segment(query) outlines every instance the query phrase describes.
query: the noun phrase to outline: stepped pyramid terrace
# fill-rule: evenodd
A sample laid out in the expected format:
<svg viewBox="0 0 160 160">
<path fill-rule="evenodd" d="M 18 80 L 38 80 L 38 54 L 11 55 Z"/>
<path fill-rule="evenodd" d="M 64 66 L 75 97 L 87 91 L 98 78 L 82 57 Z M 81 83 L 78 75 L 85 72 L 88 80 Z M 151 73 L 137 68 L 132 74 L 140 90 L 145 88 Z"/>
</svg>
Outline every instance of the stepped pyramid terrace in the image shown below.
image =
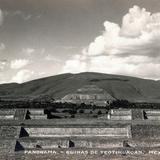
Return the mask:
<svg viewBox="0 0 160 160">
<path fill-rule="evenodd" d="M 86 85 L 76 91 L 75 93 L 72 93 L 65 96 L 60 100 L 60 102 L 65 103 L 65 102 L 70 103 L 82 104 L 83 103 L 89 105 L 104 106 L 108 105 L 114 100 L 116 99 L 114 98 L 108 93 L 104 90 L 95 85 Z"/>
</svg>

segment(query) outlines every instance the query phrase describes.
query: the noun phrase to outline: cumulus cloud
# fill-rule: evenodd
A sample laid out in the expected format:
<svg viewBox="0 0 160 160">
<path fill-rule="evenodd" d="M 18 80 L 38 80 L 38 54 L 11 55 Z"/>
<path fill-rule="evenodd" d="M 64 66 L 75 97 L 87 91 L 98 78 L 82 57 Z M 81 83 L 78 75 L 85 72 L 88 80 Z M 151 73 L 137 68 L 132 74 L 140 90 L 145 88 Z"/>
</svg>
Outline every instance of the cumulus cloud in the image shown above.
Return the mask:
<svg viewBox="0 0 160 160">
<path fill-rule="evenodd" d="M 6 66 L 7 62 L 6 60 L 0 60 L 0 70 L 4 70 L 5 66 Z"/>
<path fill-rule="evenodd" d="M 50 54 L 48 54 L 45 58 L 46 61 L 53 61 L 58 63 L 62 61 L 61 60 Z"/>
<path fill-rule="evenodd" d="M 141 8 L 137 6 L 133 6 L 126 15 L 123 16 L 122 21 L 122 25 L 121 25 L 107 21 L 104 22 L 105 29 L 101 35 L 95 38 L 93 42 L 89 44 L 89 46 L 83 49 L 81 55 L 73 56 L 70 60 L 66 61 L 66 63 L 64 67 L 63 72 L 73 72 L 90 71 L 94 71 L 108 73 L 120 74 L 143 77 L 144 78 L 152 78 L 156 79 L 160 78 L 160 75 L 158 69 L 160 66 L 160 13 L 156 13 L 152 14 L 144 9 L 146 8 Z"/>
<path fill-rule="evenodd" d="M 4 50 L 6 47 L 4 43 L 0 43 L 0 50 Z"/>
<path fill-rule="evenodd" d="M 16 60 L 12 60 L 10 64 L 11 69 L 18 69 L 22 68 L 28 64 L 29 64 L 29 60 L 25 59 L 14 59 Z"/>
<path fill-rule="evenodd" d="M 23 70 L 18 71 L 14 77 L 12 78 L 11 82 L 22 83 L 26 81 L 31 80 L 29 79 L 33 76 L 34 72 L 35 71 L 31 71 L 26 69 L 21 69 Z"/>
<path fill-rule="evenodd" d="M 35 49 L 33 48 L 23 48 L 22 51 L 22 53 L 29 55 L 30 55 L 35 52 Z"/>
<path fill-rule="evenodd" d="M 33 15 L 32 14 L 19 10 L 15 10 L 17 11 L 5 11 L 4 14 L 6 16 L 16 16 L 20 17 L 24 20 L 26 21 L 31 19 Z"/>
<path fill-rule="evenodd" d="M 0 8 L 0 27 L 3 23 L 4 17 L 2 10 Z"/>
</svg>

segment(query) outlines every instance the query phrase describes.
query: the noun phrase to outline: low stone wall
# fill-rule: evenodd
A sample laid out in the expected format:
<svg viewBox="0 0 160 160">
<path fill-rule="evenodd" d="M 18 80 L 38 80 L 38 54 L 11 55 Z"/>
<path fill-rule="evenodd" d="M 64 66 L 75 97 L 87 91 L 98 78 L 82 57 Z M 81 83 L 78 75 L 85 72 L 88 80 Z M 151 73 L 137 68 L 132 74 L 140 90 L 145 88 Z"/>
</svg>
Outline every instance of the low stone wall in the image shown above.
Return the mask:
<svg viewBox="0 0 160 160">
<path fill-rule="evenodd" d="M 160 118 L 160 110 L 146 110 L 144 111 L 146 115 L 146 118 L 149 120 L 158 120 L 159 122 Z"/>
<path fill-rule="evenodd" d="M 14 153 L 15 149 L 16 141 L 15 139 L 6 140 L 8 139 L 0 139 L 0 155 L 2 152 L 2 154 L 6 153 L 6 154 L 10 153 Z"/>
<path fill-rule="evenodd" d="M 27 117 L 29 117 L 29 119 L 37 120 L 38 119 L 47 119 L 47 114 L 44 114 L 44 109 L 31 109 L 27 110 L 30 112 L 27 113 Z"/>
<path fill-rule="evenodd" d="M 15 113 L 15 109 L 0 109 L 0 115 L 14 115 Z"/>
<path fill-rule="evenodd" d="M 80 139 L 67 139 L 69 138 L 63 139 L 58 138 L 56 139 L 37 139 L 31 140 L 33 139 L 27 138 L 29 139 L 21 140 L 19 142 L 23 147 L 25 149 L 34 149 L 39 147 L 40 148 L 45 149 L 62 148 L 68 148 L 72 147 L 77 148 L 118 148 L 123 147 L 123 140 L 121 139 L 105 140 L 107 139 L 86 139 L 88 138 Z"/>
<path fill-rule="evenodd" d="M 44 109 L 29 109 L 30 114 L 32 114 L 35 115 L 33 114 L 39 115 L 43 115 L 44 113 Z"/>
<path fill-rule="evenodd" d="M 151 125 L 147 124 L 149 125 L 132 125 L 131 130 L 133 139 L 134 138 L 144 138 L 144 136 L 147 140 L 150 139 L 160 139 L 160 126 L 158 125 Z"/>
<path fill-rule="evenodd" d="M 30 115 L 30 118 L 33 119 L 47 119 L 47 115 Z"/>
<path fill-rule="evenodd" d="M 147 119 L 150 120 L 156 120 L 157 121 L 158 120 L 159 122 L 160 118 L 160 115 L 147 115 Z"/>
<path fill-rule="evenodd" d="M 0 129 L 0 138 L 18 138 L 20 134 L 20 128 L 22 127 L 18 126 L 1 126 Z"/>
<path fill-rule="evenodd" d="M 10 120 L 14 119 L 15 111 L 14 109 L 8 110 L 10 109 L 1 109 L 0 112 L 0 120 L 7 120 L 12 119 Z"/>
<path fill-rule="evenodd" d="M 132 111 L 133 110 L 127 109 L 111 109 L 110 112 L 112 115 L 131 115 Z"/>
<path fill-rule="evenodd" d="M 122 140 L 115 140 L 109 141 L 111 140 L 104 140 L 106 139 L 102 140 L 98 140 L 100 139 L 94 140 L 90 140 L 84 139 L 86 140 L 81 140 L 73 141 L 75 145 L 75 147 L 80 148 L 118 148 L 123 147 L 123 143 Z"/>
<path fill-rule="evenodd" d="M 40 139 L 29 139 L 29 138 L 25 140 L 19 140 L 19 142 L 23 147 L 25 149 L 30 149 L 39 148 L 37 147 L 45 149 L 60 148 L 60 147 L 63 148 L 69 148 L 69 142 L 66 138 L 66 140 L 54 139 L 55 140 L 47 139 L 42 139 L 44 140 Z"/>
<path fill-rule="evenodd" d="M 132 120 L 132 119 L 131 115 L 127 115 L 123 116 L 119 115 L 120 116 L 115 115 L 111 115 L 110 119 L 113 120 Z"/>
<path fill-rule="evenodd" d="M 114 109 L 110 110 L 110 112 L 108 114 L 108 119 L 113 120 L 132 120 L 132 110 L 127 109 L 129 110 L 123 109 Z"/>
<path fill-rule="evenodd" d="M 105 128 L 24 128 L 31 138 L 32 137 L 59 137 L 82 136 L 80 137 L 87 136 L 92 137 L 96 136 L 115 137 L 129 137 L 130 135 L 130 129 L 127 125 L 127 127 L 121 128 L 113 128 L 109 127 Z"/>
<path fill-rule="evenodd" d="M 0 115 L 0 120 L 6 120 L 4 119 L 9 120 L 10 119 L 14 119 L 14 115 Z"/>
<path fill-rule="evenodd" d="M 145 110 L 146 114 L 155 114 L 158 115 L 156 114 L 160 115 L 160 110 Z"/>
<path fill-rule="evenodd" d="M 138 147 L 136 148 L 141 147 L 145 147 L 149 148 L 154 147 L 160 147 L 160 140 L 152 140 L 146 139 L 148 140 L 144 139 L 132 140 L 131 139 L 127 142 L 130 147 Z"/>
</svg>

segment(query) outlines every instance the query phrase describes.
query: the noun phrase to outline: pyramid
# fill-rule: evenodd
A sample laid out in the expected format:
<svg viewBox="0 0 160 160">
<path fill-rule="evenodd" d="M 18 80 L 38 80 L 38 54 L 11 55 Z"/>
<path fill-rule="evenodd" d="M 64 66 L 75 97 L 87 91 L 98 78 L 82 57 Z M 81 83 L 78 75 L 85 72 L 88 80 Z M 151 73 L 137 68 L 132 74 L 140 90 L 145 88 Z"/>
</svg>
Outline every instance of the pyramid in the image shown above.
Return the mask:
<svg viewBox="0 0 160 160">
<path fill-rule="evenodd" d="M 89 105 L 104 106 L 110 105 L 109 104 L 114 100 L 116 99 L 114 98 L 108 93 L 102 89 L 95 85 L 86 85 L 76 91 L 75 93 L 72 93 L 65 96 L 61 99 L 61 102 L 63 103 L 67 102 L 65 103 L 83 104 L 82 103 Z"/>
</svg>

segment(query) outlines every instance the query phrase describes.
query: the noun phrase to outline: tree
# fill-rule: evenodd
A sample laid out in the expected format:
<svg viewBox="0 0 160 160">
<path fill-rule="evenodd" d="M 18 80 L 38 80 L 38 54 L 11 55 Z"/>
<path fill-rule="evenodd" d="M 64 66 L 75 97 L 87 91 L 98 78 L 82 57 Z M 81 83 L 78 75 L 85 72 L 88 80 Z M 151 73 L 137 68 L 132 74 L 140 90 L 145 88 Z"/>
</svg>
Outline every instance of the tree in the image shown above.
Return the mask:
<svg viewBox="0 0 160 160">
<path fill-rule="evenodd" d="M 117 100 L 113 101 L 110 105 L 110 108 L 129 108 L 133 105 L 127 100 Z"/>
<path fill-rule="evenodd" d="M 71 115 L 71 118 L 75 118 L 75 115 Z"/>
<path fill-rule="evenodd" d="M 97 114 L 100 115 L 102 114 L 101 110 L 99 110 Z"/>
<path fill-rule="evenodd" d="M 84 110 L 80 109 L 82 110 L 79 110 L 79 113 L 82 113 L 80 114 L 84 113 Z"/>
</svg>

